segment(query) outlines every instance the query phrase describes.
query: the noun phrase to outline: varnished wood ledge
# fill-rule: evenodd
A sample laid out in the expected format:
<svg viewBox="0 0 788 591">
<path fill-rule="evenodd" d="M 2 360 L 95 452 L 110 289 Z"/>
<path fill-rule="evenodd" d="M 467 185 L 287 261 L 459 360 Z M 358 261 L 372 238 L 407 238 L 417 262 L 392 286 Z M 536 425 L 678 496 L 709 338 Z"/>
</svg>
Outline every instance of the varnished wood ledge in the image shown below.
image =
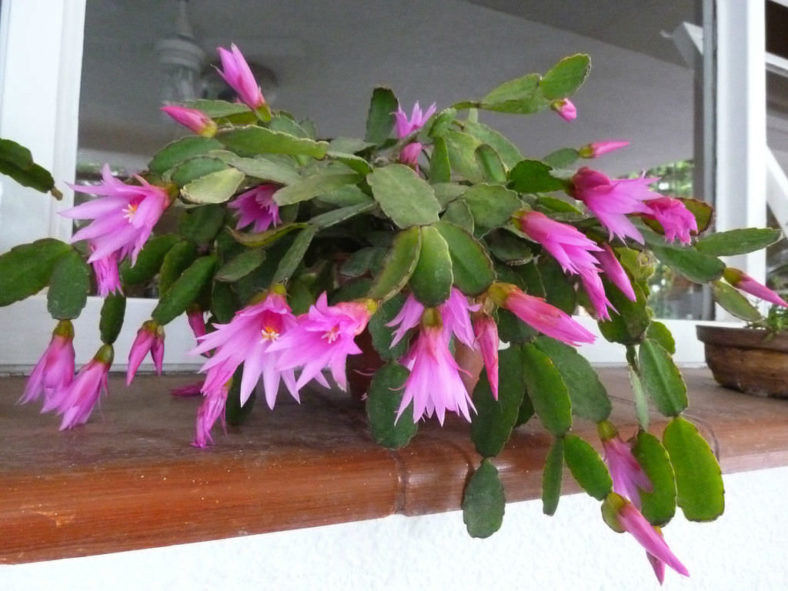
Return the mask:
<svg viewBox="0 0 788 591">
<path fill-rule="evenodd" d="M 141 377 L 127 390 L 118 376 L 111 380 L 111 395 L 86 427 L 59 434 L 56 416 L 40 415 L 33 406 L 15 406 L 24 384 L 22 378 L 0 378 L 0 563 L 15 563 L 120 551 L 375 518 L 397 513 L 413 515 L 459 509 L 464 482 L 478 459 L 467 436 L 467 424 L 451 419 L 443 429 L 432 423 L 423 426 L 409 447 L 392 452 L 375 446 L 366 430 L 362 406 L 343 395 L 323 392 L 306 395 L 301 406 L 283 400 L 272 413 L 259 404 L 243 428 L 216 434 L 216 445 L 206 451 L 189 447 L 198 399 L 174 399 L 168 389 L 194 379 L 188 375 L 159 378 Z M 693 405 L 688 414 L 710 438 L 726 472 L 788 465 L 788 401 L 753 398 L 717 387 L 706 370 L 685 370 Z M 540 493 L 540 471 L 550 439 L 538 426 L 529 424 L 517 431 L 510 445 L 496 460 L 510 501 L 537 498 Z M 600 372 L 617 404 L 613 419 L 627 436 L 634 430 L 625 371 L 606 368 Z M 577 424 L 576 431 L 593 436 L 593 424 Z M 655 432 L 665 424 L 655 418 Z M 564 491 L 577 490 L 568 481 Z"/>
</svg>

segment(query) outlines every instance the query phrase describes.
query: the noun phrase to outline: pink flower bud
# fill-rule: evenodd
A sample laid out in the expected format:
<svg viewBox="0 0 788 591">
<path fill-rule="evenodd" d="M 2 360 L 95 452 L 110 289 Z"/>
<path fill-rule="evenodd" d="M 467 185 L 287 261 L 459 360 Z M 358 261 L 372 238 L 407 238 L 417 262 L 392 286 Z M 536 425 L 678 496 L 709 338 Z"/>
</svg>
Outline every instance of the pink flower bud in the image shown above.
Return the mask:
<svg viewBox="0 0 788 591">
<path fill-rule="evenodd" d="M 162 106 L 161 110 L 171 117 L 175 121 L 199 135 L 206 137 L 213 137 L 217 130 L 217 124 L 210 118 L 202 112 L 196 109 L 174 105 Z"/>
<path fill-rule="evenodd" d="M 623 140 L 602 140 L 604 141 L 593 142 L 585 146 L 579 150 L 580 156 L 584 158 L 595 158 L 616 150 L 620 149 L 629 145 L 629 141 Z"/>
<path fill-rule="evenodd" d="M 788 303 L 784 300 L 774 291 L 763 285 L 747 274 L 740 270 L 732 267 L 727 267 L 723 274 L 724 279 L 733 286 L 745 292 L 776 305 L 784 307 L 788 307 Z"/>
<path fill-rule="evenodd" d="M 242 102 L 254 110 L 258 110 L 266 104 L 261 90 L 245 58 L 236 45 L 232 44 L 229 51 L 221 47 L 217 49 L 221 60 L 222 68 L 217 71 L 222 77 L 235 91 Z"/>
<path fill-rule="evenodd" d="M 565 98 L 552 102 L 551 107 L 563 120 L 570 122 L 576 119 L 577 115 L 577 111 L 575 106 L 569 98 Z"/>
</svg>

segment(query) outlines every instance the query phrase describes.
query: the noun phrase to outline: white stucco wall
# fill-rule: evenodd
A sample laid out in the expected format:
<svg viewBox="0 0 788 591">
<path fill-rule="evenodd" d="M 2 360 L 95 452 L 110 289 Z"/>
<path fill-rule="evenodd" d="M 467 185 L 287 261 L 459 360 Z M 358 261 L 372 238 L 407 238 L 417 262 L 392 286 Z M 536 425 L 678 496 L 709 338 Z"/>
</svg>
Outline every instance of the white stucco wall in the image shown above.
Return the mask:
<svg viewBox="0 0 788 591">
<path fill-rule="evenodd" d="M 562 498 L 556 517 L 543 517 L 538 500 L 509 505 L 502 530 L 488 540 L 471 540 L 465 532 L 460 512 L 412 518 L 395 516 L 379 520 L 76 559 L 0 567 L 0 590 L 9 591 L 56 588 L 60 590 L 170 590 L 319 589 L 323 591 L 359 589 L 480 591 L 485 589 L 596 590 L 646 590 L 659 588 L 642 551 L 629 536 L 614 534 L 600 520 L 597 502 L 582 494 Z M 785 555 L 788 550 L 788 522 L 784 491 L 788 489 L 788 467 L 726 476 L 727 504 L 725 516 L 711 524 L 691 524 L 678 517 L 665 531 L 667 540 L 692 573 L 689 580 L 668 571 L 665 589 L 775 591 L 788 588 L 788 570 Z"/>
</svg>

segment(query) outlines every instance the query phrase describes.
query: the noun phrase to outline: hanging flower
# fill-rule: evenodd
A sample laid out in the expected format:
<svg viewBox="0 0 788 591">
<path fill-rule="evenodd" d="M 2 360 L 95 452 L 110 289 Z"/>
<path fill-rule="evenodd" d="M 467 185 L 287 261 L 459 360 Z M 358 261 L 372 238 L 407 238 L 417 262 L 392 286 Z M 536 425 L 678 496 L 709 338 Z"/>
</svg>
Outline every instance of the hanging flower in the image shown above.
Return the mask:
<svg viewBox="0 0 788 591">
<path fill-rule="evenodd" d="M 448 343 L 442 323 L 441 314 L 436 308 L 427 308 L 424 313 L 421 322 L 421 329 L 403 364 L 411 371 L 403 386 L 404 392 L 396 418 L 400 417 L 412 401 L 414 423 L 425 416 L 430 417 L 436 413 L 440 425 L 444 422 L 446 410 L 463 415 L 470 423 L 470 409 L 475 409 L 468 393 L 459 375 L 460 369 L 448 347 Z"/>
<path fill-rule="evenodd" d="M 568 314 L 549 304 L 541 298 L 529 295 L 523 292 L 516 285 L 505 283 L 494 283 L 488 290 L 487 294 L 498 306 L 503 307 L 516 315 L 521 320 L 541 333 L 570 345 L 576 346 L 582 343 L 594 343 L 595 336 L 571 318 Z"/>
<path fill-rule="evenodd" d="M 273 348 L 279 340 L 296 326 L 296 321 L 280 288 L 274 288 L 259 301 L 240 310 L 228 324 L 216 324 L 216 330 L 199 338 L 200 344 L 192 350 L 192 354 L 213 353 L 200 370 L 206 377 L 202 390 L 205 395 L 218 392 L 232 377 L 238 366 L 244 364 L 240 388 L 240 404 L 244 405 L 258 382 L 262 379 L 267 403 L 270 409 L 274 407 L 280 384 L 283 380 L 294 399 L 299 400 L 293 369 L 280 369 L 277 364 L 282 353 Z"/>
<path fill-rule="evenodd" d="M 520 228 L 528 237 L 542 245 L 547 252 L 553 256 L 565 272 L 578 274 L 599 317 L 603 319 L 610 319 L 608 308 L 613 308 L 606 295 L 599 274 L 598 259 L 593 255 L 603 249 L 574 227 L 554 220 L 540 212 L 532 211 L 520 212 L 518 220 Z"/>
<path fill-rule="evenodd" d="M 206 328 L 203 310 L 196 304 L 191 306 L 187 310 L 187 320 L 195 339 L 199 340 L 203 336 L 207 333 Z"/>
<path fill-rule="evenodd" d="M 397 138 L 401 139 L 406 137 L 415 131 L 419 130 L 436 111 L 436 105 L 434 102 L 423 114 L 418 102 L 415 102 L 410 119 L 400 106 L 395 114 L 395 126 Z M 399 162 L 415 167 L 418 163 L 418 159 L 422 149 L 422 144 L 418 142 L 411 142 L 400 151 Z"/>
<path fill-rule="evenodd" d="M 602 250 L 594 253 L 606 276 L 630 301 L 636 301 L 637 298 L 629 278 L 625 270 L 614 253 L 609 244 L 601 244 Z"/>
<path fill-rule="evenodd" d="M 118 292 L 122 292 L 119 274 L 117 253 L 112 253 L 106 257 L 98 259 L 92 262 L 92 266 L 96 278 L 98 290 L 100 297 L 105 297 L 112 293 Z M 92 252 L 96 249 L 91 243 L 90 250 Z"/>
<path fill-rule="evenodd" d="M 112 363 L 114 355 L 112 345 L 104 344 L 99 349 L 93 359 L 80 369 L 76 376 L 68 386 L 58 391 L 44 407 L 43 411 L 56 409 L 58 414 L 62 416 L 60 430 L 68 429 L 86 423 L 99 399 L 102 392 L 108 393 L 108 373 Z"/>
<path fill-rule="evenodd" d="M 235 229 L 241 229 L 253 224 L 252 232 L 262 232 L 273 226 L 278 225 L 281 221 L 279 214 L 279 208 L 273 198 L 273 194 L 281 187 L 276 184 L 263 184 L 241 194 L 227 206 L 237 211 L 239 216 Z"/>
<path fill-rule="evenodd" d="M 26 403 L 38 400 L 43 393 L 45 405 L 51 401 L 58 392 L 69 386 L 74 376 L 75 366 L 75 354 L 73 345 L 74 331 L 73 326 L 70 320 L 60 320 L 53 331 L 51 341 L 34 368 L 26 384 L 20 403 Z"/>
<path fill-rule="evenodd" d="M 109 165 L 105 165 L 102 170 L 103 183 L 96 185 L 75 185 L 71 187 L 76 191 L 104 197 L 77 206 L 61 212 L 64 217 L 78 219 L 93 219 L 91 223 L 74 234 L 71 242 L 89 239 L 91 246 L 91 253 L 88 261 L 92 263 L 115 255 L 115 263 L 129 256 L 133 265 L 136 258 L 165 209 L 169 206 L 170 201 L 166 189 L 151 185 L 141 177 L 136 176 L 141 185 L 132 185 L 124 183 L 112 176 Z"/>
<path fill-rule="evenodd" d="M 629 499 L 636 507 L 640 508 L 640 491 L 652 492 L 653 487 L 651 482 L 632 453 L 631 445 L 621 440 L 617 430 L 613 424 L 606 420 L 598 423 L 597 428 L 604 449 L 604 460 L 609 469 L 613 484 L 613 491 Z"/>
<path fill-rule="evenodd" d="M 629 145 L 629 141 L 623 140 L 606 140 L 602 141 L 594 142 L 588 144 L 579 150 L 579 155 L 584 158 L 595 158 L 611 152 L 625 147 Z"/>
<path fill-rule="evenodd" d="M 261 90 L 244 56 L 235 44 L 231 44 L 230 50 L 221 47 L 217 48 L 223 68 L 217 70 L 230 87 L 237 93 L 240 100 L 253 110 L 257 110 L 264 106 L 266 102 Z"/>
<path fill-rule="evenodd" d="M 140 365 L 145 356 L 150 352 L 157 375 L 161 375 L 162 371 L 164 350 L 164 338 L 165 336 L 163 327 L 152 320 L 143 323 L 142 327 L 138 331 L 129 353 L 127 369 L 126 384 L 130 385 L 133 380 Z"/>
<path fill-rule="evenodd" d="M 212 137 L 216 134 L 217 128 L 217 124 L 200 110 L 176 105 L 170 105 L 159 108 L 178 123 L 189 129 L 196 134 L 205 137 Z"/>
<path fill-rule="evenodd" d="M 226 428 L 225 419 L 226 400 L 231 382 L 227 382 L 217 387 L 205 391 L 203 403 L 199 407 L 195 421 L 195 437 L 192 443 L 193 447 L 203 448 L 207 447 L 212 441 L 211 431 L 217 420 L 221 419 L 222 426 Z"/>
<path fill-rule="evenodd" d="M 499 342 L 498 329 L 494 319 L 488 314 L 483 312 L 473 315 L 473 327 L 476 338 L 477 345 L 481 353 L 489 384 L 493 395 L 496 400 L 498 399 L 499 373 Z"/>
<path fill-rule="evenodd" d="M 333 379 L 342 390 L 347 389 L 346 366 L 347 356 L 358 354 L 362 352 L 353 339 L 366 329 L 368 321 L 376 306 L 372 300 L 348 302 L 341 302 L 332 306 L 328 305 L 325 291 L 305 315 L 298 316 L 296 325 L 271 346 L 271 350 L 282 353 L 276 366 L 281 371 L 302 368 L 296 385 L 299 389 L 314 378 L 318 378 L 323 369 L 330 369 Z"/>
<path fill-rule="evenodd" d="M 666 242 L 672 242 L 677 239 L 684 244 L 689 244 L 691 240 L 690 233 L 698 231 L 696 218 L 680 200 L 668 197 L 661 197 L 657 199 L 651 199 L 645 202 L 649 209 L 645 217 L 651 217 L 660 223 L 664 229 Z"/>
<path fill-rule="evenodd" d="M 568 122 L 574 121 L 577 117 L 577 111 L 575 106 L 571 100 L 566 98 L 552 102 L 550 106 L 561 118 Z"/>
<path fill-rule="evenodd" d="M 631 179 L 618 179 L 612 180 L 602 173 L 583 166 L 573 177 L 571 195 L 578 200 L 583 202 L 609 232 L 610 239 L 616 237 L 622 240 L 630 238 L 642 244 L 644 240 L 642 235 L 627 216 L 629 214 L 648 214 L 652 211 L 644 201 L 662 197 L 657 193 L 652 191 L 647 187 L 658 179 L 647 177 Z"/>
<path fill-rule="evenodd" d="M 613 492 L 609 494 L 602 506 L 603 518 L 616 531 L 630 533 L 654 560 L 649 559 L 653 566 L 655 561 L 664 564 L 660 568 L 654 567 L 655 573 L 659 579 L 661 568 L 664 577 L 664 565 L 670 566 L 675 571 L 685 576 L 690 576 L 686 568 L 673 553 L 665 541 L 660 531 L 650 524 L 635 506 L 617 493 Z"/>
<path fill-rule="evenodd" d="M 738 269 L 727 266 L 723 273 L 724 279 L 733 286 L 740 290 L 755 296 L 778 306 L 788 307 L 788 303 L 784 300 L 774 291 L 763 285 L 747 274 Z"/>
</svg>

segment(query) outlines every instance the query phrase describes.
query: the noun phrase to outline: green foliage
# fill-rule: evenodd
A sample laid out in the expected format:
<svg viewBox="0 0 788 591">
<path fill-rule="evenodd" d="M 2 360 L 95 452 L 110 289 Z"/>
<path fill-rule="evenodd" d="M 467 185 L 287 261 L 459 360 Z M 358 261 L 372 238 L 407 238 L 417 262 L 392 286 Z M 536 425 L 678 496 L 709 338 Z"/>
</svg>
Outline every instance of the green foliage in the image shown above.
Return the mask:
<svg viewBox="0 0 788 591">
<path fill-rule="evenodd" d="M 673 468 L 666 450 L 657 437 L 645 431 L 639 431 L 631 451 L 645 473 L 652 485 L 652 491 L 645 491 L 641 490 L 640 495 L 642 505 L 641 512 L 653 525 L 664 526 L 671 520 L 675 513 L 676 505 L 676 486 Z"/>
<path fill-rule="evenodd" d="M 401 164 L 394 164 L 377 169 L 367 177 L 367 181 L 372 189 L 373 196 L 385 214 L 400 228 L 430 224 L 438 221 L 438 215 L 440 207 L 431 186 L 408 167 Z"/>
<path fill-rule="evenodd" d="M 53 195 L 60 198 L 60 194 L 54 187 L 54 179 L 48 171 L 34 162 L 31 152 L 23 146 L 9 139 L 0 139 L 0 173 L 10 177 L 22 186 L 30 187 L 40 192 L 47 192 L 52 191 Z"/>
<path fill-rule="evenodd" d="M 0 306 L 5 306 L 33 295 L 49 284 L 50 278 L 59 260 L 72 252 L 70 246 L 58 240 L 46 238 L 34 242 L 17 246 L 0 256 Z"/>
<path fill-rule="evenodd" d="M 525 365 L 524 372 L 524 378 L 528 396 L 533 404 L 536 413 L 545 428 L 556 437 L 563 436 L 572 426 L 571 403 L 568 391 L 559 371 L 552 360 L 533 344 L 526 344 L 523 349 Z"/>
<path fill-rule="evenodd" d="M 547 515 L 553 515 L 557 508 L 560 498 L 562 484 L 564 455 L 564 439 L 560 437 L 555 438 L 546 458 L 542 476 L 542 493 L 543 513 Z"/>
<path fill-rule="evenodd" d="M 367 391 L 366 411 L 372 436 L 377 443 L 385 447 L 396 449 L 407 445 L 418 430 L 418 424 L 413 422 L 413 402 L 409 404 L 397 419 L 397 413 L 401 403 L 403 394 L 403 386 L 409 374 L 408 370 L 402 366 L 395 363 L 390 363 L 377 370 Z"/>
<path fill-rule="evenodd" d="M 225 211 L 223 207 L 214 204 L 191 208 L 186 210 L 182 215 L 179 224 L 179 230 L 180 234 L 197 244 L 206 244 L 212 241 L 221 229 L 224 223 L 225 217 Z"/>
<path fill-rule="evenodd" d="M 181 188 L 181 193 L 184 198 L 192 203 L 207 204 L 215 204 L 227 202 L 235 193 L 245 178 L 243 173 L 233 168 L 225 168 L 198 178 L 190 182 Z"/>
<path fill-rule="evenodd" d="M 590 444 L 578 436 L 571 434 L 567 434 L 564 439 L 564 459 L 573 477 L 581 487 L 591 496 L 599 500 L 604 500 L 612 490 L 612 480 L 602 459 Z"/>
<path fill-rule="evenodd" d="M 727 284 L 720 281 L 714 281 L 712 284 L 712 291 L 715 301 L 722 307 L 734 316 L 748 322 L 757 322 L 761 320 L 762 316 L 758 309 L 749 302 L 739 291 Z"/>
<path fill-rule="evenodd" d="M 679 371 L 668 352 L 658 343 L 650 339 L 645 339 L 639 349 L 639 358 L 640 376 L 646 391 L 655 404 L 658 410 L 665 416 L 676 416 L 687 408 L 688 403 L 686 386 Z"/>
<path fill-rule="evenodd" d="M 451 256 L 448 244 L 436 227 L 432 226 L 426 226 L 421 229 L 421 247 L 417 264 L 410 278 L 409 285 L 415 297 L 426 307 L 435 307 L 442 303 L 449 297 L 453 279 Z"/>
<path fill-rule="evenodd" d="M 50 279 L 50 288 L 47 294 L 47 309 L 52 317 L 60 320 L 77 318 L 87 302 L 87 297 L 91 287 L 90 278 L 91 274 L 89 268 L 78 252 L 72 250 L 57 261 Z"/>
<path fill-rule="evenodd" d="M 160 297 L 157 306 L 153 309 L 152 317 L 158 324 L 165 325 L 172 321 L 177 316 L 186 311 L 188 306 L 193 303 L 203 288 L 211 278 L 217 264 L 217 255 L 207 255 L 196 259 Z"/>
<path fill-rule="evenodd" d="M 505 497 L 503 487 L 496 468 L 489 459 L 483 459 L 478 469 L 474 472 L 465 488 L 462 505 L 463 513 L 463 520 L 470 536 L 476 538 L 486 538 L 496 532 L 501 526 L 505 509 Z"/>
<path fill-rule="evenodd" d="M 99 330 L 101 341 L 106 344 L 111 345 L 115 342 L 120 333 L 124 321 L 126 305 L 126 299 L 123 295 L 114 293 L 109 295 L 105 298 L 101 309 L 100 316 Z"/>
<path fill-rule="evenodd" d="M 455 225 L 442 221 L 435 226 L 448 245 L 451 261 L 454 284 L 464 293 L 471 296 L 479 295 L 487 289 L 495 278 L 492 263 L 484 249 L 467 231 Z"/>
<path fill-rule="evenodd" d="M 473 399 L 477 412 L 471 424 L 471 438 L 479 454 L 484 457 L 496 456 L 507 442 L 516 423 L 525 393 L 525 385 L 523 377 L 523 361 L 521 347 L 513 346 L 500 352 L 499 361 L 499 381 L 498 400 L 494 398 L 486 371 L 481 375 L 473 394 Z"/>
<path fill-rule="evenodd" d="M 143 247 L 138 256 L 136 262 L 132 267 L 127 259 L 119 266 L 120 276 L 125 285 L 142 284 L 151 281 L 159 271 L 165 257 L 170 250 L 178 241 L 178 236 L 171 234 L 166 234 L 150 238 Z"/>
<path fill-rule="evenodd" d="M 416 226 L 399 232 L 383 262 L 383 268 L 376 278 L 367 297 L 378 299 L 387 300 L 397 293 L 407 284 L 417 265 L 422 242 L 421 231 Z"/>
<path fill-rule="evenodd" d="M 398 100 L 391 89 L 383 87 L 377 87 L 373 91 L 368 112 L 366 126 L 365 141 L 374 144 L 381 144 L 389 137 L 393 129 L 395 119 L 394 114 L 397 110 L 399 106 Z"/>
<path fill-rule="evenodd" d="M 222 149 L 222 144 L 216 140 L 198 136 L 188 136 L 172 142 L 156 153 L 148 165 L 149 170 L 154 173 L 161 175 L 173 168 L 186 161 L 197 156 L 205 155 L 214 150 Z"/>
<path fill-rule="evenodd" d="M 724 511 L 724 488 L 719 465 L 709 445 L 693 424 L 681 417 L 676 417 L 668 424 L 663 435 L 663 442 L 668 453 L 675 472 L 677 492 L 677 502 L 687 519 L 693 521 L 710 521 L 716 519 Z"/>
<path fill-rule="evenodd" d="M 226 147 L 242 156 L 254 156 L 260 154 L 281 154 L 309 156 L 313 158 L 323 158 L 328 150 L 329 146 L 326 142 L 297 137 L 290 134 L 252 125 L 237 128 L 217 134 L 216 140 Z"/>
<path fill-rule="evenodd" d="M 567 188 L 567 183 L 563 180 L 555 177 L 550 174 L 551 167 L 544 163 L 536 160 L 522 160 L 509 172 L 509 187 L 521 193 L 537 193 L 563 190 Z"/>
</svg>

